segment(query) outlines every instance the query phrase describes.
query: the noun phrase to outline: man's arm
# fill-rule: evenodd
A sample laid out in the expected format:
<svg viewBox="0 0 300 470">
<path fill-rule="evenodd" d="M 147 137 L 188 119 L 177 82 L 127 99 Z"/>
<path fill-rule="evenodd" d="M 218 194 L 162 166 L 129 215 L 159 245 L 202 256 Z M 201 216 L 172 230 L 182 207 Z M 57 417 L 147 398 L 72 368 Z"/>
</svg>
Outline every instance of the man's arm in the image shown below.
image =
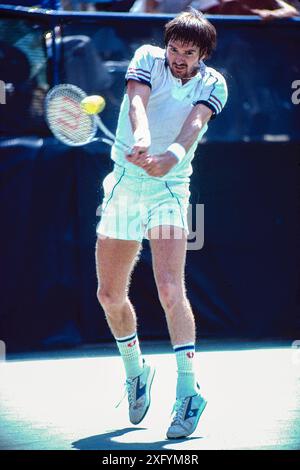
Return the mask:
<svg viewBox="0 0 300 470">
<path fill-rule="evenodd" d="M 211 109 L 206 106 L 202 104 L 197 104 L 192 110 L 185 121 L 180 132 L 175 141 L 177 143 L 183 146 L 187 153 L 196 140 L 200 132 L 203 127 L 209 120 L 213 114 Z"/>
<path fill-rule="evenodd" d="M 256 14 L 262 18 L 260 19 L 267 21 L 267 20 L 278 19 L 288 18 L 298 16 L 299 14 L 296 8 L 282 0 L 275 0 L 276 4 L 277 4 L 277 8 L 273 10 L 261 9 L 251 9 L 252 14 Z"/>
<path fill-rule="evenodd" d="M 147 153 L 150 146 L 151 140 L 147 115 L 146 112 L 148 102 L 151 91 L 150 87 L 143 83 L 133 80 L 129 80 L 127 84 L 127 93 L 130 105 L 129 110 L 129 116 L 135 140 L 135 143 L 131 153 L 127 158 L 130 162 L 135 163 L 142 157 L 143 159 Z"/>
<path fill-rule="evenodd" d="M 186 119 L 179 134 L 173 143 L 166 152 L 160 155 L 148 157 L 145 161 L 145 164 L 141 165 L 150 176 L 161 177 L 168 173 L 172 167 L 176 165 L 180 159 L 175 155 L 177 150 L 175 144 L 177 144 L 178 148 L 184 153 L 188 152 L 191 147 L 197 139 L 202 128 L 209 120 L 213 114 L 212 110 L 203 104 L 197 104 L 192 110 Z M 171 150 L 173 146 L 175 153 Z"/>
</svg>

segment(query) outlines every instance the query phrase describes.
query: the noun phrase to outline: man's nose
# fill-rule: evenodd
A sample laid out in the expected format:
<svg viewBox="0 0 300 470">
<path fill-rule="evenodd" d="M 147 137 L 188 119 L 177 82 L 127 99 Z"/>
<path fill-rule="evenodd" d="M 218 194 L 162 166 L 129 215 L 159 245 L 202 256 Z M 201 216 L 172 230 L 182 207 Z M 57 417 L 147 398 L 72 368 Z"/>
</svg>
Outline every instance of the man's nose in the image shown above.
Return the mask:
<svg viewBox="0 0 300 470">
<path fill-rule="evenodd" d="M 175 61 L 176 63 L 180 63 L 184 62 L 184 58 L 183 54 L 177 53 L 175 57 Z"/>
</svg>

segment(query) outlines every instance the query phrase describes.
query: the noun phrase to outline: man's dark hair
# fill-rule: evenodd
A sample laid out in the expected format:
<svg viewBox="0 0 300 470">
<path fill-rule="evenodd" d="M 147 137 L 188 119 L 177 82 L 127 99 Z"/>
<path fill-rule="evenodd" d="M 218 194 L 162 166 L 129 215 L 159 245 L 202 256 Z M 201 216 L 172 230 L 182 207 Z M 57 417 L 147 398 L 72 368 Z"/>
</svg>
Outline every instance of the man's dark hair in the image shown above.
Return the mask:
<svg viewBox="0 0 300 470">
<path fill-rule="evenodd" d="M 190 8 L 189 10 L 181 13 L 165 25 L 165 32 L 164 37 L 165 45 L 167 46 L 170 40 L 180 41 L 184 44 L 191 43 L 200 48 L 200 56 L 204 55 L 204 59 L 208 58 L 216 47 L 216 32 L 215 28 L 203 15 L 200 11 Z"/>
</svg>

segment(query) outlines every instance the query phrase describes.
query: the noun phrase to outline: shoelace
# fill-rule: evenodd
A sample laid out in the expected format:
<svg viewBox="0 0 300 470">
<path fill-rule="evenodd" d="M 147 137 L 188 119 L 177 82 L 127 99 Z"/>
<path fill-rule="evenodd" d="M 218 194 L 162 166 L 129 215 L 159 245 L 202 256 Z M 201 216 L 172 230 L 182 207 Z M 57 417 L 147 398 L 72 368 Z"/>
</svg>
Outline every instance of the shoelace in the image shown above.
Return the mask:
<svg viewBox="0 0 300 470">
<path fill-rule="evenodd" d="M 131 406 L 134 401 L 134 396 L 135 388 L 133 387 L 134 381 L 136 379 L 127 379 L 124 385 L 123 393 L 121 398 L 120 400 L 115 407 L 116 408 L 118 408 L 123 401 L 126 396 L 127 394 L 128 396 L 129 405 Z"/>
<path fill-rule="evenodd" d="M 185 408 L 186 398 L 182 399 L 177 399 L 173 408 L 172 413 L 172 415 L 175 411 L 175 415 L 173 420 L 172 421 L 172 425 L 181 424 L 179 423 L 183 420 Z"/>
</svg>

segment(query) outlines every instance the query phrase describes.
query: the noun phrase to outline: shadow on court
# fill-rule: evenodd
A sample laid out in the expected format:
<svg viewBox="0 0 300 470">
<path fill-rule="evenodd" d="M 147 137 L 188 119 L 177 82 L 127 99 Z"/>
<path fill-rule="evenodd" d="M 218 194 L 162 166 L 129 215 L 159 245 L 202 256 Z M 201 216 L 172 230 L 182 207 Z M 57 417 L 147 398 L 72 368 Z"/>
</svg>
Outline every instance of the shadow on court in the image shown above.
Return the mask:
<svg viewBox="0 0 300 470">
<path fill-rule="evenodd" d="M 177 443 L 186 442 L 187 439 L 165 440 L 153 442 L 139 442 L 141 443 L 134 442 L 126 443 L 124 442 L 114 441 L 115 438 L 125 435 L 131 432 L 142 431 L 147 430 L 147 428 L 137 427 L 128 427 L 126 428 L 112 431 L 78 440 L 72 443 L 72 448 L 79 450 L 143 450 L 151 450 L 168 449 L 168 446 L 172 443 Z M 190 437 L 188 441 L 203 439 L 200 437 Z"/>
</svg>

